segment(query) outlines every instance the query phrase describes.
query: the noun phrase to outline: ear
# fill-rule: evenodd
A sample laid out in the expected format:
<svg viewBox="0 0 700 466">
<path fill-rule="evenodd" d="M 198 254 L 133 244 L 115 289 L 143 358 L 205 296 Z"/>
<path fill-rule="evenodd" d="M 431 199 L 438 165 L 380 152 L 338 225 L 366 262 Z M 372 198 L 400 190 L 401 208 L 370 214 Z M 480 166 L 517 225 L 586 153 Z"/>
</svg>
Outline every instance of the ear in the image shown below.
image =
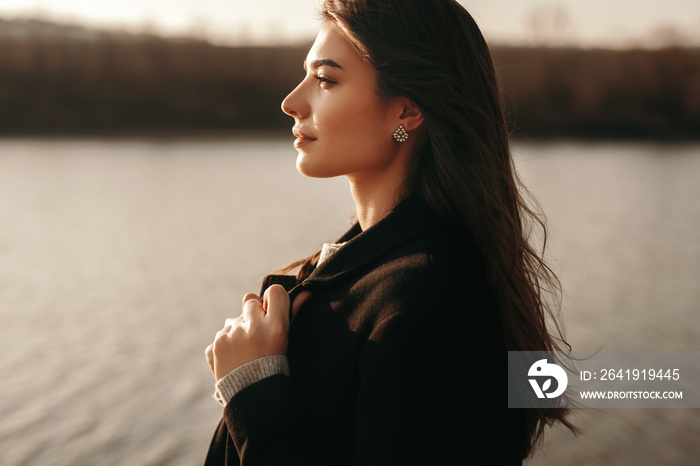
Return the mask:
<svg viewBox="0 0 700 466">
<path fill-rule="evenodd" d="M 400 116 L 400 120 L 398 123 L 402 124 L 408 132 L 414 131 L 422 125 L 424 121 L 422 113 L 415 103 L 406 97 L 399 98 L 402 111 Z"/>
</svg>

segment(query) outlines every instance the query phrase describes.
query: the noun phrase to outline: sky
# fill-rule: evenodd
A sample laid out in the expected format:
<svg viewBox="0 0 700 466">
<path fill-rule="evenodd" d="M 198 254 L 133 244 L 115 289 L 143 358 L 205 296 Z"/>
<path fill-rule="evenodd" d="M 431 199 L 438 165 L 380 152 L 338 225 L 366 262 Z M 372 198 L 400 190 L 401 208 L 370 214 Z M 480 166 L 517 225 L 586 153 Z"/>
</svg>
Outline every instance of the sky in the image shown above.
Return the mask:
<svg viewBox="0 0 700 466">
<path fill-rule="evenodd" d="M 320 24 L 316 13 L 319 0 L 0 0 L 0 17 L 35 17 L 140 32 L 158 33 L 166 35 L 197 35 L 218 43 L 270 43 L 307 41 L 313 38 Z M 568 45 L 616 47 L 686 44 L 700 45 L 700 0 L 666 0 L 662 1 L 636 0 L 460 0 L 462 4 L 473 14 L 489 42 L 498 43 Z"/>
</svg>

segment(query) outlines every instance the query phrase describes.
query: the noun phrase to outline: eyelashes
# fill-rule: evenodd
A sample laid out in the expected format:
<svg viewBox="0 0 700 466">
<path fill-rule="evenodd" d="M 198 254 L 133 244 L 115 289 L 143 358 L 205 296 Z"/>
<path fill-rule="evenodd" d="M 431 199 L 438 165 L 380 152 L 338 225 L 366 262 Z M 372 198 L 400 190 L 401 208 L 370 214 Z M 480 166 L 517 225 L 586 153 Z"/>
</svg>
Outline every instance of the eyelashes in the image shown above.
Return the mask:
<svg viewBox="0 0 700 466">
<path fill-rule="evenodd" d="M 314 78 L 318 80 L 320 86 L 326 88 L 331 86 L 332 85 L 337 84 L 337 81 L 332 80 L 324 76 L 320 75 L 315 75 Z"/>
</svg>

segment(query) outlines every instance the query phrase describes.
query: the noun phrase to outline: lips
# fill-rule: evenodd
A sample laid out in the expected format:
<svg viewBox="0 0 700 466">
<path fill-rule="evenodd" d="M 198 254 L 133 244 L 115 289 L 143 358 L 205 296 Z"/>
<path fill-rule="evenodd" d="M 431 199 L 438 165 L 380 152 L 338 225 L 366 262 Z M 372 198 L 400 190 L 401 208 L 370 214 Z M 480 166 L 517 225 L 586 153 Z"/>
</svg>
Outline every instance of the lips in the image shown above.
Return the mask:
<svg viewBox="0 0 700 466">
<path fill-rule="evenodd" d="M 292 131 L 295 137 L 297 137 L 298 141 L 301 142 L 305 142 L 314 141 L 317 139 L 313 137 L 306 134 L 296 127 L 292 127 Z"/>
</svg>

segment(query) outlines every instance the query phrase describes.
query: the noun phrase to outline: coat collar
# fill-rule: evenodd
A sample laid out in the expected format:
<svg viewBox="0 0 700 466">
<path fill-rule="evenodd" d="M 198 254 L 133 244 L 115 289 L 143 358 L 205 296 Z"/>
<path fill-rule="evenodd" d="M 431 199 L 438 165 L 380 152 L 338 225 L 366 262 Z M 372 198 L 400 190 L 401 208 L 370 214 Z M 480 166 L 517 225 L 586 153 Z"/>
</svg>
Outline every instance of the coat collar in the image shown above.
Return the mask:
<svg viewBox="0 0 700 466">
<path fill-rule="evenodd" d="M 347 277 L 387 253 L 433 226 L 439 219 L 438 215 L 434 212 L 420 196 L 414 195 L 401 202 L 388 214 L 378 222 L 363 232 L 359 223 L 355 223 L 337 242 L 347 242 L 338 251 L 320 265 L 300 284 L 289 294 L 293 296 L 302 289 L 313 290 L 328 286 Z"/>
<path fill-rule="evenodd" d="M 269 275 L 262 281 L 261 296 L 271 284 L 281 284 L 288 292 L 292 302 L 301 291 L 306 290 L 313 292 L 340 282 L 354 274 L 359 273 L 370 264 L 383 255 L 391 251 L 432 227 L 441 220 L 439 216 L 431 209 L 423 198 L 415 194 L 401 202 L 388 214 L 373 226 L 363 232 L 358 222 L 335 242 L 347 243 L 314 270 L 302 283 L 297 283 L 296 276 L 284 275 Z M 291 323 L 293 316 L 290 306 L 289 317 Z"/>
</svg>

